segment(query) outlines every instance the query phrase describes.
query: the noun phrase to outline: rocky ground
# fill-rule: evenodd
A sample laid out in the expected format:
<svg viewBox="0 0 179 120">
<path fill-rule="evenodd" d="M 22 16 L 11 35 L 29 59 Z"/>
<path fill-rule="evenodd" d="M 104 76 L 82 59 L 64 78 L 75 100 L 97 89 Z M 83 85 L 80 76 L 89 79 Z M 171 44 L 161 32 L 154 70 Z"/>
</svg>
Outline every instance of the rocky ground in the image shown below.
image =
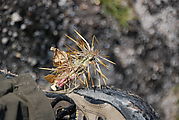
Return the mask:
<svg viewBox="0 0 179 120">
<path fill-rule="evenodd" d="M 34 78 L 38 81 L 40 85 L 44 86 L 45 80 L 42 79 L 45 74 L 47 74 L 47 71 L 39 70 L 39 67 L 52 67 L 51 58 L 53 53 L 48 49 L 52 46 L 65 50 L 65 44 L 73 45 L 73 43 L 64 36 L 65 34 L 74 35 L 74 29 L 77 29 L 89 42 L 93 34 L 97 37 L 99 41 L 98 47 L 104 54 L 109 56 L 117 65 L 110 65 L 110 71 L 104 70 L 110 80 L 109 84 L 118 88 L 131 91 L 139 95 L 149 102 L 160 114 L 162 119 L 168 120 L 170 111 L 166 111 L 171 102 L 167 95 L 170 94 L 174 87 L 179 81 L 179 55 L 178 51 L 179 39 L 179 1 L 175 0 L 131 0 L 130 3 L 137 19 L 130 21 L 127 28 L 120 27 L 116 20 L 111 16 L 103 11 L 102 7 L 95 2 L 76 0 L 40 0 L 36 1 L 26 0 L 0 0 L 0 69 L 7 69 L 15 73 L 19 74 L 27 72 L 31 73 Z M 176 108 L 171 108 L 172 110 L 176 111 Z M 173 93 L 171 95 L 175 97 Z"/>
</svg>

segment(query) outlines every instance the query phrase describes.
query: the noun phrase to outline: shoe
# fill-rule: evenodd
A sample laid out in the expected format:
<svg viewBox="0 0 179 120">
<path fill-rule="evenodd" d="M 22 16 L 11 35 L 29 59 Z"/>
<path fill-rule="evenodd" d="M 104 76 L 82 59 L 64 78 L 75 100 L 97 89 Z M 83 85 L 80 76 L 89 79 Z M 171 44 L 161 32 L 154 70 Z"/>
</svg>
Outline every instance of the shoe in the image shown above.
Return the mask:
<svg viewBox="0 0 179 120">
<path fill-rule="evenodd" d="M 52 99 L 52 107 L 53 107 L 56 114 L 56 119 L 61 120 L 92 120 L 159 120 L 159 116 L 158 115 L 150 105 L 145 102 L 139 97 L 135 95 L 125 91 L 104 87 L 102 88 L 91 88 L 77 89 L 72 92 L 73 93 L 66 94 L 46 93 L 47 96 Z"/>
</svg>

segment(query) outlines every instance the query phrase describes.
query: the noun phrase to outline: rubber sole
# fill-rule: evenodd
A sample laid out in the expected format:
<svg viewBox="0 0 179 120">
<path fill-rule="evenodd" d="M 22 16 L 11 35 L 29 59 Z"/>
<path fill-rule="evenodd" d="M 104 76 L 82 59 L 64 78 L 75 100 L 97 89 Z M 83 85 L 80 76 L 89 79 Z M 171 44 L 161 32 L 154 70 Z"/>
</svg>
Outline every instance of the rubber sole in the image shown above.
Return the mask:
<svg viewBox="0 0 179 120">
<path fill-rule="evenodd" d="M 93 104 L 98 104 L 107 103 L 113 106 L 123 115 L 126 120 L 159 120 L 159 116 L 158 115 L 151 106 L 144 101 L 139 97 L 128 92 L 120 90 L 113 89 L 105 87 L 105 88 L 100 89 L 100 88 L 93 89 L 95 88 L 79 89 L 75 90 L 73 93 L 84 97 L 85 100 Z M 114 120 L 118 120 L 117 118 L 113 118 Z M 111 114 L 113 114 L 112 112 Z"/>
</svg>

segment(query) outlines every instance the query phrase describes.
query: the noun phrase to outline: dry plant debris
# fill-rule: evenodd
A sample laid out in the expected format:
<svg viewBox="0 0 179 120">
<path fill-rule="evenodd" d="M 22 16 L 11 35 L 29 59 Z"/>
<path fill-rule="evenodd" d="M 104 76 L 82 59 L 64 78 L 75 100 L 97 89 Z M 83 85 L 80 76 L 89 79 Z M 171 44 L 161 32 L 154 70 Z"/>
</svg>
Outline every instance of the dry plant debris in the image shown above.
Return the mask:
<svg viewBox="0 0 179 120">
<path fill-rule="evenodd" d="M 74 29 L 75 33 L 79 36 L 79 40 L 78 38 L 73 38 L 67 35 L 65 36 L 74 42 L 78 48 L 76 48 L 66 45 L 68 49 L 68 51 L 67 52 L 59 50 L 58 48 L 51 47 L 50 51 L 51 50 L 52 50 L 54 54 L 53 59 L 53 66 L 56 68 L 41 68 L 41 69 L 53 71 L 44 78 L 54 85 L 50 87 L 55 91 L 59 90 L 58 89 L 58 88 L 66 90 L 71 90 L 80 86 L 87 87 L 92 87 L 96 86 L 101 87 L 101 84 L 102 80 L 104 85 L 108 84 L 106 82 L 107 78 L 102 72 L 100 67 L 101 65 L 107 68 L 109 67 L 103 62 L 105 61 L 110 63 L 115 64 L 115 63 L 109 60 L 104 56 L 100 55 L 100 51 L 94 48 L 95 41 L 97 41 L 96 37 L 94 35 L 93 37 L 91 45 L 86 40 L 75 30 Z M 91 71 L 93 71 L 98 77 L 99 78 L 97 83 L 92 79 L 91 75 Z"/>
</svg>

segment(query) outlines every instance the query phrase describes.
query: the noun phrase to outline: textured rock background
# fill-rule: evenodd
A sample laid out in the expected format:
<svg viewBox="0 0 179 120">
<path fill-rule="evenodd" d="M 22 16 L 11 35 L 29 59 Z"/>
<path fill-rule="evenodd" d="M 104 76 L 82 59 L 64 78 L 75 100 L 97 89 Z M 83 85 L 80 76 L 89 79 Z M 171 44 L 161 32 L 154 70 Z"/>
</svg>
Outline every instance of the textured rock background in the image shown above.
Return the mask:
<svg viewBox="0 0 179 120">
<path fill-rule="evenodd" d="M 65 44 L 73 45 L 73 43 L 65 38 L 64 34 L 70 35 L 74 34 L 73 29 L 77 29 L 89 42 L 93 34 L 99 39 L 99 48 L 105 54 L 109 56 L 117 65 L 110 65 L 110 71 L 104 70 L 110 80 L 109 84 L 122 89 L 133 91 L 142 97 L 155 107 L 156 111 L 160 113 L 162 119 L 167 118 L 166 108 L 161 107 L 160 103 L 164 100 L 167 92 L 177 83 L 179 83 L 179 47 L 178 49 L 179 41 L 179 0 L 133 0 L 129 1 L 137 19 L 129 22 L 129 28 L 121 28 L 113 17 L 108 14 L 104 13 L 102 7 L 99 5 L 86 0 L 40 0 L 36 1 L 26 0 L 0 0 L 0 69 L 7 69 L 18 74 L 26 72 L 30 72 L 37 80 L 42 87 L 45 82 L 42 78 L 48 72 L 37 69 L 40 67 L 48 67 L 52 66 L 51 61 L 52 53 L 48 50 L 52 46 L 65 50 Z"/>
</svg>

